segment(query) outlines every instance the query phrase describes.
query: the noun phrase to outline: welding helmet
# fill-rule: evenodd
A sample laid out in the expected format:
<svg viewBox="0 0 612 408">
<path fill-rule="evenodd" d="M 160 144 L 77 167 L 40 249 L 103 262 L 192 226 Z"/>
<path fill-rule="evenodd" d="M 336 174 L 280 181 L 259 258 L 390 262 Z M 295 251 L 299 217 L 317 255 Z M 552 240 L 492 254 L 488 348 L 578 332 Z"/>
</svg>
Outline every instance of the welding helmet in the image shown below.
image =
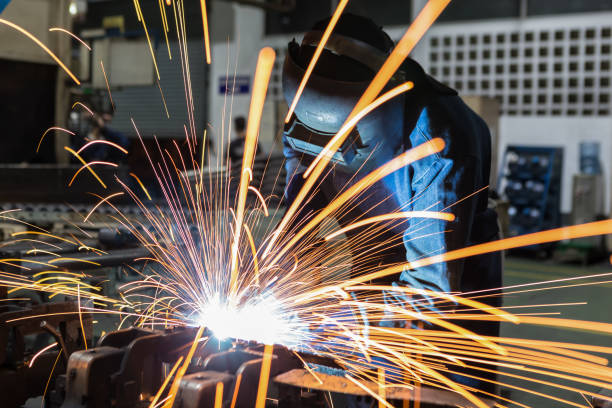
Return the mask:
<svg viewBox="0 0 612 408">
<path fill-rule="evenodd" d="M 339 20 L 323 51 L 291 117 L 284 130 L 284 139 L 294 150 L 315 157 L 339 130 L 375 75 L 386 60 L 393 47 L 393 42 L 386 33 L 369 19 L 345 13 Z M 361 120 L 332 158 L 332 162 L 348 165 L 357 157 L 365 157 L 377 144 L 398 144 L 402 133 L 403 105 L 402 98 L 397 98 L 382 105 Z M 329 20 L 316 23 L 313 29 L 305 34 L 300 45 L 294 39 L 289 45 L 283 68 L 283 89 L 287 104 L 291 103 L 314 52 L 322 37 Z M 404 70 L 399 69 L 387 85 L 387 89 L 406 81 Z"/>
</svg>

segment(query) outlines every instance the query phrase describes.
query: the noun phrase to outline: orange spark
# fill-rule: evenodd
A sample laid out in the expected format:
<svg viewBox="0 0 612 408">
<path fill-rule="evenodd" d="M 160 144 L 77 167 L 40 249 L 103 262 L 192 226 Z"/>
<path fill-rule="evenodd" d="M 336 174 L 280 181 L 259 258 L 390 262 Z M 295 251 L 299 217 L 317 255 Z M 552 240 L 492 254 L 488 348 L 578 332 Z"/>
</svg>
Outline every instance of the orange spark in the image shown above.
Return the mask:
<svg viewBox="0 0 612 408">
<path fill-rule="evenodd" d="M 65 146 L 64 149 L 71 153 L 74 156 L 84 165 L 87 165 L 87 162 L 76 152 L 69 147 Z M 92 167 L 87 167 L 87 168 L 92 174 L 100 183 L 105 189 L 107 187 L 106 186 L 98 175 L 90 168 Z"/>
<path fill-rule="evenodd" d="M 103 73 L 109 96 L 109 98 L 114 112 L 115 108 L 114 102 L 113 100 L 111 91 L 107 75 L 102 60 L 100 60 L 100 63 L 101 69 Z"/>
<path fill-rule="evenodd" d="M 81 307 L 80 298 L 80 286 L 81 285 L 77 284 L 77 303 L 79 320 L 82 333 L 83 344 L 86 351 L 88 348 L 86 335 L 83 323 Z"/>
<path fill-rule="evenodd" d="M 71 186 L 76 178 L 80 172 L 86 168 L 89 169 L 94 165 L 105 165 L 113 167 L 118 167 L 118 165 L 114 163 L 101 161 L 94 161 L 86 163 L 80 168 L 79 168 L 70 181 L 68 185 Z"/>
<path fill-rule="evenodd" d="M 380 368 L 378 368 L 378 383 L 379 395 L 381 399 L 380 401 L 379 399 L 379 408 L 382 408 L 384 405 L 383 401 L 386 401 L 385 378 L 385 373 L 384 369 Z"/>
<path fill-rule="evenodd" d="M 80 148 L 77 152 L 77 154 L 79 154 L 90 146 L 96 144 L 105 144 L 113 147 L 119 150 L 125 154 L 128 154 L 128 151 L 124 148 L 113 142 L 112 142 L 105 140 L 92 140 L 94 141 L 90 141 Z"/>
<path fill-rule="evenodd" d="M 71 109 L 73 109 L 77 106 L 81 106 L 83 108 L 92 116 L 94 116 L 94 114 L 92 110 L 88 107 L 82 103 L 80 102 L 76 102 L 72 105 Z"/>
<path fill-rule="evenodd" d="M 360 382 L 358 381 L 354 378 L 347 374 L 345 374 L 345 378 L 349 380 L 354 384 L 364 391 L 379 402 L 382 405 L 389 408 L 395 408 L 390 404 L 382 397 L 374 392 L 368 387 L 364 385 Z"/>
<path fill-rule="evenodd" d="M 245 230 L 246 235 L 252 252 L 254 268 L 255 268 L 255 281 L 257 286 L 259 286 L 259 269 L 257 257 L 257 252 L 252 234 L 246 222 L 243 226 Z"/>
<path fill-rule="evenodd" d="M 284 123 L 288 123 L 302 94 L 305 87 L 323 50 L 345 7 L 349 0 L 341 0 L 338 5 L 316 48 L 315 52 L 307 68 L 289 109 Z"/>
<path fill-rule="evenodd" d="M 222 407 L 223 397 L 223 390 L 224 386 L 223 382 L 218 382 L 216 385 L 215 399 L 214 402 L 214 408 L 220 408 Z"/>
<path fill-rule="evenodd" d="M 203 22 L 203 28 L 205 44 L 206 60 L 207 64 L 211 65 L 211 56 L 210 45 L 209 32 L 207 15 L 206 4 L 206 0 L 200 0 L 202 20 Z"/>
<path fill-rule="evenodd" d="M 27 251 L 26 254 L 32 254 L 36 255 L 40 253 L 41 253 L 53 256 L 60 257 L 60 255 L 53 252 L 35 248 L 32 249 Z"/>
<path fill-rule="evenodd" d="M 50 264 L 52 264 L 63 261 L 74 261 L 86 263 L 91 264 L 96 266 L 100 266 L 100 263 L 94 262 L 96 261 L 91 261 L 77 258 L 67 257 L 57 257 L 47 262 Z"/>
<path fill-rule="evenodd" d="M 67 34 L 79 42 L 84 46 L 90 51 L 91 51 L 91 47 L 83 40 L 79 37 L 73 33 L 65 29 L 57 27 L 54 27 L 49 29 L 50 32 L 57 31 L 59 31 Z"/>
<path fill-rule="evenodd" d="M 520 323 L 521 320 L 515 316 L 505 311 L 471 299 L 460 296 L 456 296 L 445 292 L 437 292 L 429 290 L 409 287 L 410 286 L 401 286 L 390 288 L 388 286 L 380 285 L 362 285 L 360 286 L 349 286 L 344 289 L 348 291 L 373 290 L 386 290 L 402 292 L 421 295 L 426 297 L 430 297 L 434 298 L 438 297 L 450 300 L 459 304 L 499 316 L 503 319 L 515 323 Z"/>
<path fill-rule="evenodd" d="M 170 117 L 166 102 L 165 97 L 162 90 L 161 85 L 159 81 L 157 81 L 158 86 L 162 100 L 166 114 L 167 118 L 169 119 Z"/>
<path fill-rule="evenodd" d="M 230 290 L 233 291 L 236 285 L 238 268 L 238 252 L 240 241 L 242 226 L 244 222 L 244 212 L 249 183 L 250 183 L 249 173 L 252 174 L 251 169 L 255 154 L 261 118 L 262 113 L 269 81 L 275 58 L 275 51 L 270 47 L 265 47 L 260 51 L 256 68 L 254 82 L 254 88 L 252 94 L 245 140 L 245 144 L 239 189 L 238 200 L 236 207 L 236 217 L 235 232 L 231 252 L 231 269 Z"/>
<path fill-rule="evenodd" d="M 174 372 L 178 369 L 179 365 L 183 359 L 183 356 L 180 356 L 172 368 L 170 372 L 166 377 L 164 381 L 156 394 L 154 398 L 149 405 L 149 408 L 150 408 L 154 407 L 161 396 L 161 395 L 163 391 L 174 374 Z"/>
<path fill-rule="evenodd" d="M 241 373 L 237 376 L 234 388 L 234 391 L 231 403 L 230 408 L 235 408 L 235 406 L 237 399 L 238 391 L 241 383 L 242 375 Z"/>
<path fill-rule="evenodd" d="M 40 47 L 49 55 L 53 58 L 53 59 L 72 79 L 77 85 L 80 85 L 80 82 L 77 78 L 68 68 L 54 53 L 32 34 L 23 28 L 9 21 L 0 18 L 0 23 L 4 24 L 20 32 L 25 35 L 33 41 Z"/>
<path fill-rule="evenodd" d="M 268 209 L 264 199 L 260 192 L 255 187 L 251 186 L 249 186 L 248 189 L 254 192 L 262 205 L 264 213 L 266 217 L 269 215 Z"/>
<path fill-rule="evenodd" d="M 41 137 L 41 139 L 40 139 L 36 149 L 36 153 L 38 153 L 39 149 L 44 138 L 47 134 L 49 131 L 54 130 L 62 131 L 74 136 L 74 133 L 69 130 L 59 127 L 51 127 L 45 131 Z"/>
<path fill-rule="evenodd" d="M 436 219 L 453 222 L 455 218 L 454 214 L 442 212 L 422 211 L 409 211 L 407 212 L 402 212 L 386 214 L 365 219 L 349 225 L 348 226 L 330 234 L 324 238 L 326 240 L 330 240 L 342 234 L 357 228 L 370 224 L 382 221 L 386 221 L 399 219 L 418 218 Z"/>
<path fill-rule="evenodd" d="M 110 195 L 104 198 L 95 205 L 90 211 L 84 219 L 85 223 L 93 213 L 98 207 L 112 198 L 117 196 L 121 196 L 125 194 L 123 192 L 119 192 Z"/>
<path fill-rule="evenodd" d="M 150 202 L 152 199 L 148 191 L 142 182 L 138 177 L 138 176 L 133 173 L 129 173 L 129 175 L 135 179 L 141 188 L 145 193 Z"/>
<path fill-rule="evenodd" d="M 47 392 L 51 380 L 53 376 L 53 373 L 57 364 L 62 353 L 62 351 L 60 350 L 52 367 L 52 369 L 47 380 L 43 394 L 42 403 L 44 404 L 46 394 L 46 390 Z"/>
<path fill-rule="evenodd" d="M 267 394 L 268 384 L 272 358 L 273 352 L 273 345 L 265 345 L 264 348 L 263 360 L 262 361 L 257 395 L 256 399 L 255 408 L 264 408 Z"/>
<path fill-rule="evenodd" d="M 200 327 L 197 332 L 195 338 L 183 363 L 180 369 L 179 369 L 173 382 L 169 394 L 170 398 L 163 406 L 164 408 L 168 408 L 172 407 L 177 394 L 178 388 L 181 380 L 185 374 L 190 363 L 197 348 L 199 341 L 202 336 L 204 331 L 204 327 Z"/>
<path fill-rule="evenodd" d="M 59 343 L 55 342 L 45 347 L 35 354 L 30 361 L 28 365 L 28 366 L 30 369 L 33 365 L 35 361 L 40 355 L 54 347 Z"/>
<path fill-rule="evenodd" d="M 13 237 L 23 235 L 41 235 L 46 236 L 52 238 L 70 243 L 74 245 L 77 245 L 77 243 L 73 241 L 63 237 L 43 232 L 37 231 L 21 231 L 10 234 Z"/>
<path fill-rule="evenodd" d="M 147 27 L 142 10 L 140 6 L 139 0 L 134 0 L 134 4 L 138 15 L 143 26 L 147 40 L 150 52 L 155 69 L 158 81 L 160 78 L 160 76 L 156 59 L 154 51 L 152 45 Z"/>
<path fill-rule="evenodd" d="M 163 0 L 159 0 L 159 3 L 160 13 L 162 21 L 163 29 L 168 51 L 169 60 L 172 60 L 171 52 L 168 37 L 169 26 L 168 25 L 167 17 L 163 3 Z"/>
</svg>

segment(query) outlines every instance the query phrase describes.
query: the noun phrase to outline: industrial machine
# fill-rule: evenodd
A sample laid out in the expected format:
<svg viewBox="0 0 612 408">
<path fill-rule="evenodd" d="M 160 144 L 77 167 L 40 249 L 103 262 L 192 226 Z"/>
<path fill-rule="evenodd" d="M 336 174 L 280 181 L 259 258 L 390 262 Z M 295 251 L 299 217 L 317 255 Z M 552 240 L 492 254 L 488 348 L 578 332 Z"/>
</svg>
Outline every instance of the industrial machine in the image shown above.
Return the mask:
<svg viewBox="0 0 612 408">
<path fill-rule="evenodd" d="M 182 355 L 186 354 L 195 335 L 196 328 L 181 328 L 160 332 L 131 328 L 110 333 L 103 337 L 96 348 L 80 351 L 72 354 L 65 374 L 59 376 L 56 387 L 51 394 L 51 408 L 94 408 L 121 407 L 130 408 L 150 406 L 151 400 L 162 401 L 167 395 L 159 390 L 164 388 L 164 372 Z M 217 384 L 223 383 L 222 407 L 252 407 L 257 396 L 259 379 L 263 358 L 263 345 L 236 341 L 219 341 L 213 338 L 198 347 L 188 371 L 180 382 L 173 407 L 194 408 L 214 407 Z M 367 396 L 367 392 L 343 377 L 328 372 L 341 372 L 340 368 L 331 360 L 303 353 L 299 355 L 281 346 L 274 346 L 271 364 L 267 407 L 323 407 L 329 392 Z M 455 393 L 423 387 L 420 391 L 421 407 L 452 407 L 457 406 L 472 407 L 470 403 Z M 414 400 L 415 391 L 401 387 L 391 387 L 386 392 L 388 400 Z M 375 393 L 378 387 L 374 384 L 366 383 Z M 494 402 L 486 401 L 492 407 Z"/>
<path fill-rule="evenodd" d="M 92 327 L 92 315 L 85 313 L 81 316 L 84 326 L 82 331 L 76 303 L 56 303 L 4 312 L 17 306 L 4 306 L 0 315 L 0 392 L 3 396 L 3 407 L 21 407 L 29 398 L 44 395 L 45 406 L 51 408 L 139 408 L 149 407 L 167 398 L 170 386 L 165 379 L 175 362 L 186 355 L 193 343 L 197 328 L 187 327 L 156 331 L 133 327 L 108 333 L 99 340 L 94 348 L 85 349 L 82 332 L 91 343 Z M 257 396 L 264 349 L 264 345 L 233 340 L 219 340 L 212 338 L 199 343 L 189 367 L 179 384 L 173 407 L 192 408 L 213 408 L 218 384 L 223 384 L 222 407 L 252 407 Z M 326 398 L 340 399 L 347 395 L 357 395 L 367 399 L 368 393 L 341 375 L 343 371 L 332 360 L 309 354 L 297 353 L 279 345 L 273 347 L 266 407 L 298 407 L 311 408 L 327 406 Z M 386 390 L 387 400 L 414 400 L 417 392 L 422 407 L 438 407 L 473 406 L 461 396 L 452 392 L 425 387 L 415 390 L 390 386 Z M 56 342 L 34 354 L 32 349 L 48 342 L 26 341 L 26 336 L 48 333 Z M 377 384 L 364 382 L 373 392 L 377 391 Z M 493 401 L 486 401 L 489 406 L 494 406 Z"/>
<path fill-rule="evenodd" d="M 499 174 L 498 189 L 509 201 L 508 215 L 510 220 L 509 224 L 509 235 L 514 236 L 532 233 L 561 226 L 560 198 L 561 192 L 561 174 L 563 158 L 563 148 L 546 147 L 508 146 L 505 153 L 502 167 Z M 523 250 L 551 252 L 552 247 L 548 245 L 539 245 L 522 248 Z"/>
</svg>

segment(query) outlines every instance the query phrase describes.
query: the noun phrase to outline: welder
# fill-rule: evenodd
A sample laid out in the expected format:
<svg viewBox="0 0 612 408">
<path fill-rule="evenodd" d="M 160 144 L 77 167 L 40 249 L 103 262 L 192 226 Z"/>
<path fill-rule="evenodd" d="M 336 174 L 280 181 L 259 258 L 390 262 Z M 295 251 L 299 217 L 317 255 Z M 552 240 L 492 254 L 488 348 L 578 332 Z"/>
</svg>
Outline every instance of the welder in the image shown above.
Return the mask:
<svg viewBox="0 0 612 408">
<path fill-rule="evenodd" d="M 408 57 L 387 86 L 386 90 L 407 81 L 414 82 L 414 88 L 386 103 L 361 120 L 332 159 L 327 172 L 322 176 L 315 196 L 306 203 L 297 219 L 309 216 L 329 203 L 339 192 L 398 155 L 433 138 L 442 138 L 446 145 L 442 152 L 419 160 L 386 177 L 362 194 L 352 209 L 337 217 L 338 224 L 345 226 L 352 221 L 397 211 L 448 211 L 456 216 L 454 221 L 412 219 L 392 224 L 376 239 L 384 249 L 372 247 L 371 253 L 382 253 L 373 261 L 381 265 L 410 261 L 497 239 L 498 233 L 496 213 L 488 207 L 488 190 L 491 162 L 491 137 L 486 123 L 462 101 L 455 91 L 426 74 L 421 66 Z M 285 127 L 283 141 L 287 172 L 287 185 L 285 197 L 289 204 L 294 200 L 304 181 L 304 172 L 315 157 L 339 129 L 395 45 L 388 35 L 370 19 L 345 13 L 340 19 L 328 41 L 289 122 Z M 501 257 L 498 252 L 404 271 L 382 283 L 420 288 L 441 292 L 466 292 L 485 291 L 485 302 L 499 307 L 500 298 L 493 289 L 501 287 Z M 329 19 L 316 23 L 299 44 L 294 40 L 289 44 L 283 68 L 283 87 L 286 100 L 291 103 L 299 84 L 328 23 Z M 408 297 L 397 292 L 390 292 L 385 295 L 388 302 L 418 309 L 438 310 L 431 299 Z M 497 336 L 500 330 L 497 323 L 461 322 L 461 325 L 482 335 Z M 463 378 L 462 382 L 483 389 L 489 386 Z M 363 231 L 356 230 L 349 234 L 349 238 L 359 238 Z"/>
</svg>

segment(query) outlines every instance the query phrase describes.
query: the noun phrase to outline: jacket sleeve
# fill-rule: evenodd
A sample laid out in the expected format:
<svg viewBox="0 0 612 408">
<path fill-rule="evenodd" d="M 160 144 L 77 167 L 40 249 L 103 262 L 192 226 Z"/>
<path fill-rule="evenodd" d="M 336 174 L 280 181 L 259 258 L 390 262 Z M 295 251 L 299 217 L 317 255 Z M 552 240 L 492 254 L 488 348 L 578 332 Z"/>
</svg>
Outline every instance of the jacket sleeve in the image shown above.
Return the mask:
<svg viewBox="0 0 612 408">
<path fill-rule="evenodd" d="M 403 237 L 407 261 L 410 262 L 468 246 L 476 208 L 476 199 L 466 198 L 480 188 L 477 170 L 480 160 L 475 157 L 451 155 L 446 149 L 438 155 L 433 155 L 420 160 L 413 166 L 411 186 L 412 199 L 407 210 L 418 211 L 437 211 L 450 212 L 456 216 L 453 222 L 441 220 L 412 218 L 407 225 Z M 464 260 L 456 260 L 449 262 L 442 262 L 414 269 L 405 269 L 401 274 L 399 279 L 402 285 L 436 291 L 451 292 L 459 291 L 461 278 L 463 272 Z M 445 140 L 452 140 L 452 135 L 446 135 Z"/>
</svg>

